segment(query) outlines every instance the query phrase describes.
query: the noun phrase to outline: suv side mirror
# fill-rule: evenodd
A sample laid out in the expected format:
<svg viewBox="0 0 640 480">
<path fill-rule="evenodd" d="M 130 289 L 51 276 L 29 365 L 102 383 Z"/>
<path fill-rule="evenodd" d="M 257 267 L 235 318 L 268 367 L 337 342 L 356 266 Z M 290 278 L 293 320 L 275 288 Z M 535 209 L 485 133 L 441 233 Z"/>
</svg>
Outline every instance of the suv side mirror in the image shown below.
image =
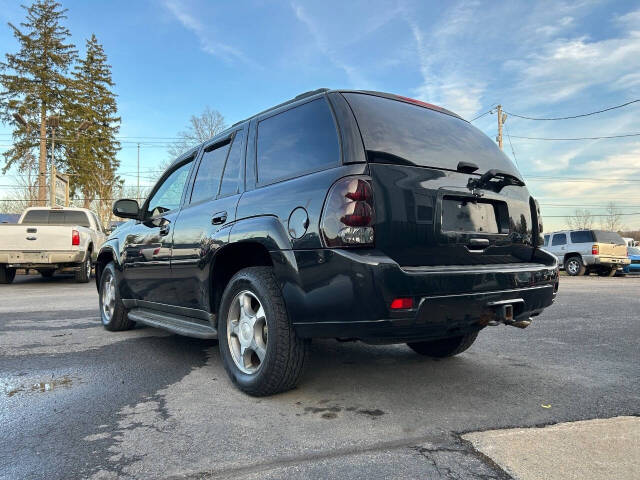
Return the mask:
<svg viewBox="0 0 640 480">
<path fill-rule="evenodd" d="M 140 213 L 138 203 L 136 200 L 128 199 L 120 199 L 115 202 L 113 206 L 113 213 L 117 216 L 123 218 L 130 218 L 135 219 L 139 218 Z"/>
</svg>

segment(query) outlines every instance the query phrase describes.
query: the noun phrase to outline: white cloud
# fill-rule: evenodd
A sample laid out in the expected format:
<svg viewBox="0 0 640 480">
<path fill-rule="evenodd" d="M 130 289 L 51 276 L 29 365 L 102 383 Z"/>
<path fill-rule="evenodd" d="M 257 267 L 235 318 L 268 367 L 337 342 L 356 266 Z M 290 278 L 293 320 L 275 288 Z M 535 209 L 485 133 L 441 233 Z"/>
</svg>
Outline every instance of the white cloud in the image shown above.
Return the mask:
<svg viewBox="0 0 640 480">
<path fill-rule="evenodd" d="M 205 28 L 199 20 L 188 12 L 179 2 L 172 0 L 165 0 L 164 5 L 178 21 L 186 28 L 196 35 L 200 43 L 201 49 L 206 53 L 220 58 L 226 61 L 238 61 L 255 66 L 255 63 L 246 56 L 242 51 L 237 48 L 222 42 L 217 41 L 213 36 L 210 28 Z"/>
<path fill-rule="evenodd" d="M 351 87 L 368 89 L 372 88 L 369 83 L 361 73 L 361 69 L 357 67 L 344 62 L 334 50 L 328 41 L 322 33 L 319 27 L 307 13 L 303 7 L 291 2 L 291 6 L 297 19 L 306 27 L 313 40 L 316 47 L 336 68 L 343 70 L 347 77 Z"/>
</svg>

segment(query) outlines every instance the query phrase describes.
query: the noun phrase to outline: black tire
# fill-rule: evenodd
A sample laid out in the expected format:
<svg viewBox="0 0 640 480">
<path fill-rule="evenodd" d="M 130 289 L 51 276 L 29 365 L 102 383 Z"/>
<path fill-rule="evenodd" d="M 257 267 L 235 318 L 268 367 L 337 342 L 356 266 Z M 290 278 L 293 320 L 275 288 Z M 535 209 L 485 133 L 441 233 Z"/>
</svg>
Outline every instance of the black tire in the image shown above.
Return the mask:
<svg viewBox="0 0 640 480">
<path fill-rule="evenodd" d="M 573 276 L 581 276 L 585 274 L 586 268 L 583 263 L 581 258 L 578 256 L 571 256 L 565 260 L 564 267 L 565 267 L 565 271 L 568 275 Z"/>
<path fill-rule="evenodd" d="M 598 270 L 598 275 L 602 277 L 612 277 L 616 275 L 617 269 L 615 268 L 605 268 Z"/>
<path fill-rule="evenodd" d="M 40 273 L 42 277 L 47 278 L 52 278 L 55 272 L 54 270 L 42 270 L 38 272 Z"/>
<path fill-rule="evenodd" d="M 0 284 L 11 284 L 15 278 L 16 273 L 16 269 L 14 268 L 9 268 L 3 265 L 1 266 L 0 267 Z"/>
<path fill-rule="evenodd" d="M 92 264 L 91 261 L 91 251 L 87 251 L 86 257 L 83 261 L 78 267 L 75 272 L 75 281 L 78 283 L 87 283 L 90 281 Z"/>
<path fill-rule="evenodd" d="M 117 331 L 128 330 L 134 327 L 135 323 L 128 318 L 128 313 L 120 297 L 118 285 L 119 274 L 112 261 L 104 267 L 100 280 L 99 297 L 99 307 L 101 319 L 104 328 L 110 331 Z M 108 314 L 105 310 L 103 302 L 105 293 L 105 283 L 112 278 L 114 283 L 113 296 L 113 308 L 112 313 Z"/>
<path fill-rule="evenodd" d="M 477 337 L 479 332 L 474 332 L 465 335 L 429 341 L 415 342 L 406 343 L 408 346 L 417 353 L 421 355 L 438 358 L 442 358 L 454 356 L 463 352 L 469 348 L 473 344 Z"/>
<path fill-rule="evenodd" d="M 289 390 L 295 387 L 301 375 L 308 349 L 308 342 L 297 337 L 289 319 L 281 291 L 270 267 L 251 267 L 241 270 L 233 276 L 226 287 L 222 296 L 218 317 L 218 337 L 221 355 L 224 366 L 231 380 L 239 389 L 252 396 L 265 396 Z M 231 351 L 230 340 L 227 334 L 228 320 L 233 302 L 241 292 L 248 292 L 256 298 L 264 310 L 268 333 L 266 340 L 266 352 L 263 360 L 254 373 L 243 372 L 236 364 Z"/>
</svg>

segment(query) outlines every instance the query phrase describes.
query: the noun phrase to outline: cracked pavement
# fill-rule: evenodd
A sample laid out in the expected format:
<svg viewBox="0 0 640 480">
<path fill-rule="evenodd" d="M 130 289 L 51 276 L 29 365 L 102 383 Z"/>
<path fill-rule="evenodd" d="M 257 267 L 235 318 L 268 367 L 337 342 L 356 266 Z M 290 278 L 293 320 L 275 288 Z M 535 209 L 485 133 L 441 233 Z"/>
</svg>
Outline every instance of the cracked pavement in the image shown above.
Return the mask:
<svg viewBox="0 0 640 480">
<path fill-rule="evenodd" d="M 297 390 L 267 398 L 250 398 L 233 388 L 222 367 L 216 342 L 181 337 L 148 327 L 113 334 L 102 329 L 97 313 L 97 295 L 94 284 L 76 284 L 68 277 L 17 276 L 15 284 L 0 286 L 0 452 L 0 478 L 232 478 L 510 478 L 503 470 L 459 436 L 467 432 L 545 425 L 561 422 L 639 414 L 640 408 L 639 362 L 637 345 L 640 278 L 562 277 L 558 301 L 525 331 L 505 326 L 486 328 L 472 347 L 459 357 L 438 361 L 420 357 L 404 346 L 370 346 L 359 343 L 314 342 L 306 371 Z"/>
</svg>

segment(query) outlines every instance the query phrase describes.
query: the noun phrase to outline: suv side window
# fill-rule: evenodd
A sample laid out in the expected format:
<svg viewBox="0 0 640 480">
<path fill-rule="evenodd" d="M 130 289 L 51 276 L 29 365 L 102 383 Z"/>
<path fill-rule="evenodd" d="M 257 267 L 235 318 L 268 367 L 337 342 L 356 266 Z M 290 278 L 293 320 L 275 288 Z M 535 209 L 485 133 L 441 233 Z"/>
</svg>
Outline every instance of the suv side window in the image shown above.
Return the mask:
<svg viewBox="0 0 640 480">
<path fill-rule="evenodd" d="M 563 245 L 567 244 L 566 238 L 566 234 L 554 234 L 552 242 L 552 246 Z"/>
<path fill-rule="evenodd" d="M 235 136 L 227 159 L 220 188 L 219 196 L 225 196 L 240 193 L 240 188 L 242 180 L 242 169 L 244 154 L 244 131 L 240 130 Z"/>
<path fill-rule="evenodd" d="M 204 151 L 196 176 L 195 181 L 191 195 L 190 203 L 195 203 L 210 198 L 214 198 L 217 196 L 225 162 L 229 148 L 228 140 L 226 143 L 213 145 Z"/>
<path fill-rule="evenodd" d="M 544 235 L 544 245 L 545 247 L 548 246 L 549 242 L 550 235 Z"/>
<path fill-rule="evenodd" d="M 589 243 L 593 242 L 593 235 L 591 231 L 576 231 L 570 233 L 571 243 Z"/>
<path fill-rule="evenodd" d="M 260 185 L 314 171 L 337 164 L 340 159 L 339 145 L 336 128 L 330 108 L 325 98 L 319 98 L 267 118 L 258 123 L 257 146 L 257 180 Z"/>
<path fill-rule="evenodd" d="M 147 213 L 147 218 L 157 216 L 171 210 L 177 209 L 180 205 L 182 195 L 193 161 L 193 157 L 191 159 L 179 166 L 162 182 L 148 202 Z"/>
</svg>

